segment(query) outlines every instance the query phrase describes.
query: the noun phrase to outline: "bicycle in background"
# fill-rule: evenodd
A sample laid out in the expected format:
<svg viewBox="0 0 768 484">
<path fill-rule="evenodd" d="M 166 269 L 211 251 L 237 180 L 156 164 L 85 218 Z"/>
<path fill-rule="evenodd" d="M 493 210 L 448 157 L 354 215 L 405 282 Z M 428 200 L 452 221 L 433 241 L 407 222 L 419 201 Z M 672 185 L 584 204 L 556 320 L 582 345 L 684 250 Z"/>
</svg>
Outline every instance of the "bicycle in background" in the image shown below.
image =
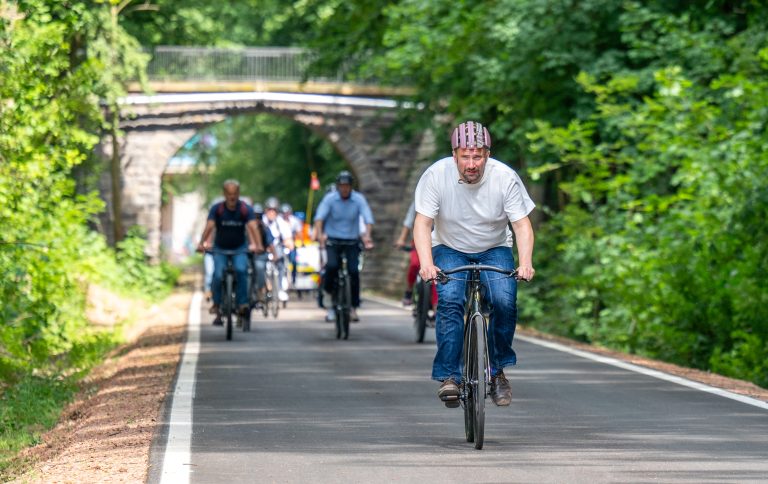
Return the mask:
<svg viewBox="0 0 768 484">
<path fill-rule="evenodd" d="M 412 293 L 412 312 L 414 319 L 413 325 L 416 343 L 423 343 L 427 327 L 435 329 L 435 312 L 436 308 L 433 302 L 433 295 L 434 289 L 432 281 L 425 281 L 417 274 Z M 406 252 L 411 252 L 412 246 L 402 246 L 400 249 Z"/>
<path fill-rule="evenodd" d="M 465 313 L 464 340 L 462 353 L 464 364 L 459 399 L 464 409 L 465 433 L 467 442 L 473 442 L 476 449 L 482 449 L 484 441 L 485 409 L 485 400 L 489 395 L 489 389 L 491 382 L 491 371 L 487 340 L 487 306 L 482 293 L 481 272 L 488 271 L 502 274 L 502 277 L 515 277 L 518 272 L 487 265 L 470 264 L 438 272 L 437 281 L 444 284 L 450 280 L 449 275 L 461 272 L 470 272 L 466 278 L 467 290 Z"/>
<path fill-rule="evenodd" d="M 333 303 L 335 311 L 336 334 L 336 338 L 347 340 L 349 336 L 349 328 L 351 317 L 352 304 L 351 287 L 351 277 L 349 273 L 348 262 L 346 251 L 340 250 L 340 264 L 337 277 L 335 290 L 333 296 Z M 325 243 L 329 246 L 335 246 L 339 247 L 359 245 L 359 241 L 350 242 L 332 241 L 330 240 Z M 357 269 L 362 270 L 362 256 L 360 262 Z"/>
<path fill-rule="evenodd" d="M 262 305 L 262 312 L 265 318 L 271 313 L 274 318 L 278 318 L 280 302 L 278 297 L 278 293 L 280 289 L 280 273 L 274 254 L 270 253 L 266 265 L 266 282 L 265 299 Z"/>
</svg>

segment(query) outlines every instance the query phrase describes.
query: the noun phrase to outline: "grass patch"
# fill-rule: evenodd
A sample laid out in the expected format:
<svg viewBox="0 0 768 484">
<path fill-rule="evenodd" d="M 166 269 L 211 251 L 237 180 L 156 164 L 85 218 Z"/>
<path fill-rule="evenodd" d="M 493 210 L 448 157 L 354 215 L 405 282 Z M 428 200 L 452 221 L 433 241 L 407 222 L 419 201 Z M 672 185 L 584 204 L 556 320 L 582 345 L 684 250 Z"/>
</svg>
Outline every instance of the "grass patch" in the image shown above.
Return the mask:
<svg viewBox="0 0 768 484">
<path fill-rule="evenodd" d="M 71 401 L 78 389 L 76 379 L 72 377 L 61 379 L 45 378 L 29 375 L 14 385 L 3 390 L 0 400 L 0 475 L 4 480 L 8 477 L 5 473 L 10 467 L 20 450 L 38 444 L 43 433 L 55 425 L 64 406 Z"/>
<path fill-rule="evenodd" d="M 53 365 L 59 371 L 51 371 L 50 375 L 41 375 L 39 371 L 20 376 L 14 383 L 0 388 L 0 480 L 4 481 L 14 478 L 12 474 L 20 472 L 24 468 L 25 462 L 17 456 L 21 450 L 39 444 L 44 433 L 54 427 L 59 420 L 62 411 L 73 399 L 81 387 L 80 383 L 90 370 L 103 361 L 108 353 L 122 342 L 121 332 L 118 330 L 94 332 L 83 336 L 81 341 L 74 345 L 68 354 Z"/>
</svg>

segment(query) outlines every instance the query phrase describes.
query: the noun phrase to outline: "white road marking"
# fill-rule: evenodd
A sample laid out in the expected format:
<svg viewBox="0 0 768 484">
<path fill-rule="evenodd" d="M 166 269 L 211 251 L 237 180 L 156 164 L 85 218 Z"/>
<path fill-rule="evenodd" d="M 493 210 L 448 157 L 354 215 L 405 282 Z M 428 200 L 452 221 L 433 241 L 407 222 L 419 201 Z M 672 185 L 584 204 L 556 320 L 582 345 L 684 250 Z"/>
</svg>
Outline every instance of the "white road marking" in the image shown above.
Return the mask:
<svg viewBox="0 0 768 484">
<path fill-rule="evenodd" d="M 518 335 L 514 338 L 534 344 L 613 366 L 684 386 L 704 392 L 727 398 L 760 408 L 768 410 L 768 402 L 742 395 L 666 373 L 608 357 L 584 351 L 571 348 L 567 346 L 533 337 Z M 400 304 L 394 301 L 381 297 L 370 295 L 363 295 L 364 299 L 368 299 L 383 304 L 394 307 L 403 308 Z"/>
<path fill-rule="evenodd" d="M 193 402 L 195 393 L 196 377 L 196 369 L 200 347 L 200 315 L 202 296 L 201 291 L 196 291 L 193 296 L 189 308 L 187 341 L 184 348 L 178 376 L 174 390 L 170 413 L 168 436 L 163 459 L 161 478 L 161 484 L 182 483 L 188 483 L 190 479 L 191 465 L 191 443 L 193 416 Z"/>
<path fill-rule="evenodd" d="M 742 395 L 677 376 L 608 357 L 568 347 L 568 346 L 528 336 L 516 335 L 515 338 L 534 344 L 588 359 L 605 364 L 617 367 L 698 390 L 734 400 L 768 410 L 768 403 L 760 400 Z"/>
</svg>

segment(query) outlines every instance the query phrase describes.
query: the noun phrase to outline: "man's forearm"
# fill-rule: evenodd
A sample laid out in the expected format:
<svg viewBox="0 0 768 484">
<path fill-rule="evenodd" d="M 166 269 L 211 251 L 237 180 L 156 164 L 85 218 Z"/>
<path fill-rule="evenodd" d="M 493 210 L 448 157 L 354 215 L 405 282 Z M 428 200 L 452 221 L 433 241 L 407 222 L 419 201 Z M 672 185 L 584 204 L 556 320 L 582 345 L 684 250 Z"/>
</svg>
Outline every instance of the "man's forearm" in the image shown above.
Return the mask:
<svg viewBox="0 0 768 484">
<path fill-rule="evenodd" d="M 263 247 L 263 241 L 260 233 L 257 229 L 255 221 L 251 221 L 246 225 L 248 233 L 252 243 L 258 247 Z"/>
<path fill-rule="evenodd" d="M 518 255 L 519 265 L 532 267 L 532 256 L 534 244 L 534 235 L 530 220 L 527 218 L 517 221 L 512 224 L 516 242 Z"/>
<path fill-rule="evenodd" d="M 432 220 L 417 214 L 417 219 L 414 223 L 413 232 L 414 244 L 418 254 L 420 262 L 422 266 L 429 266 L 434 265 L 433 263 L 431 245 L 431 234 Z"/>
</svg>

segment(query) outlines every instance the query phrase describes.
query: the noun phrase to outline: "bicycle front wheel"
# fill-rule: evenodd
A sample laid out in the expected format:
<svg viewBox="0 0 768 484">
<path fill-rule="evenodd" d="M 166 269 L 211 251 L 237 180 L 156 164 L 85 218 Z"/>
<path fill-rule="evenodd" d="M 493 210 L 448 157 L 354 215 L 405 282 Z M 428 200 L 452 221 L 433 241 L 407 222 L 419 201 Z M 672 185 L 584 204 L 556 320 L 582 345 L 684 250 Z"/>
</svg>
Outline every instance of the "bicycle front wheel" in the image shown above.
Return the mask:
<svg viewBox="0 0 768 484">
<path fill-rule="evenodd" d="M 464 386 L 462 390 L 464 399 L 464 412 L 465 434 L 467 442 L 474 442 L 475 438 L 474 422 L 475 418 L 475 406 L 476 394 L 474 390 L 474 382 L 476 379 L 477 370 L 475 365 L 477 360 L 476 356 L 477 346 L 476 344 L 477 334 L 474 329 L 474 325 L 470 323 L 465 329 L 464 353 L 463 351 L 465 366 L 464 372 L 465 376 Z"/>
<path fill-rule="evenodd" d="M 270 301 L 270 311 L 273 317 L 277 319 L 279 312 L 279 306 L 280 304 L 278 296 L 279 294 L 279 275 L 277 269 L 273 270 L 272 285 L 272 297 Z"/>
<path fill-rule="evenodd" d="M 349 335 L 349 328 L 351 316 L 351 286 L 349 278 L 345 276 L 345 282 L 343 287 L 342 314 L 343 314 L 342 325 L 343 334 L 342 336 L 344 340 L 348 339 Z"/>
<path fill-rule="evenodd" d="M 415 339 L 417 343 L 423 343 L 425 335 L 426 326 L 429 310 L 431 306 L 431 288 L 429 284 L 419 279 L 414 289 L 415 316 L 414 321 Z"/>
<path fill-rule="evenodd" d="M 485 407 L 485 399 L 487 390 L 486 371 L 486 351 L 485 322 L 482 315 L 476 314 L 472 319 L 472 327 L 475 338 L 474 345 L 475 351 L 471 362 L 473 374 L 473 413 L 474 441 L 476 450 L 482 449 L 484 441 Z"/>
<path fill-rule="evenodd" d="M 234 306 L 233 302 L 234 294 L 234 280 L 232 274 L 227 274 L 225 281 L 225 292 L 223 300 L 227 302 L 225 310 L 226 314 L 226 340 L 232 340 L 233 324 L 233 318 Z"/>
</svg>

